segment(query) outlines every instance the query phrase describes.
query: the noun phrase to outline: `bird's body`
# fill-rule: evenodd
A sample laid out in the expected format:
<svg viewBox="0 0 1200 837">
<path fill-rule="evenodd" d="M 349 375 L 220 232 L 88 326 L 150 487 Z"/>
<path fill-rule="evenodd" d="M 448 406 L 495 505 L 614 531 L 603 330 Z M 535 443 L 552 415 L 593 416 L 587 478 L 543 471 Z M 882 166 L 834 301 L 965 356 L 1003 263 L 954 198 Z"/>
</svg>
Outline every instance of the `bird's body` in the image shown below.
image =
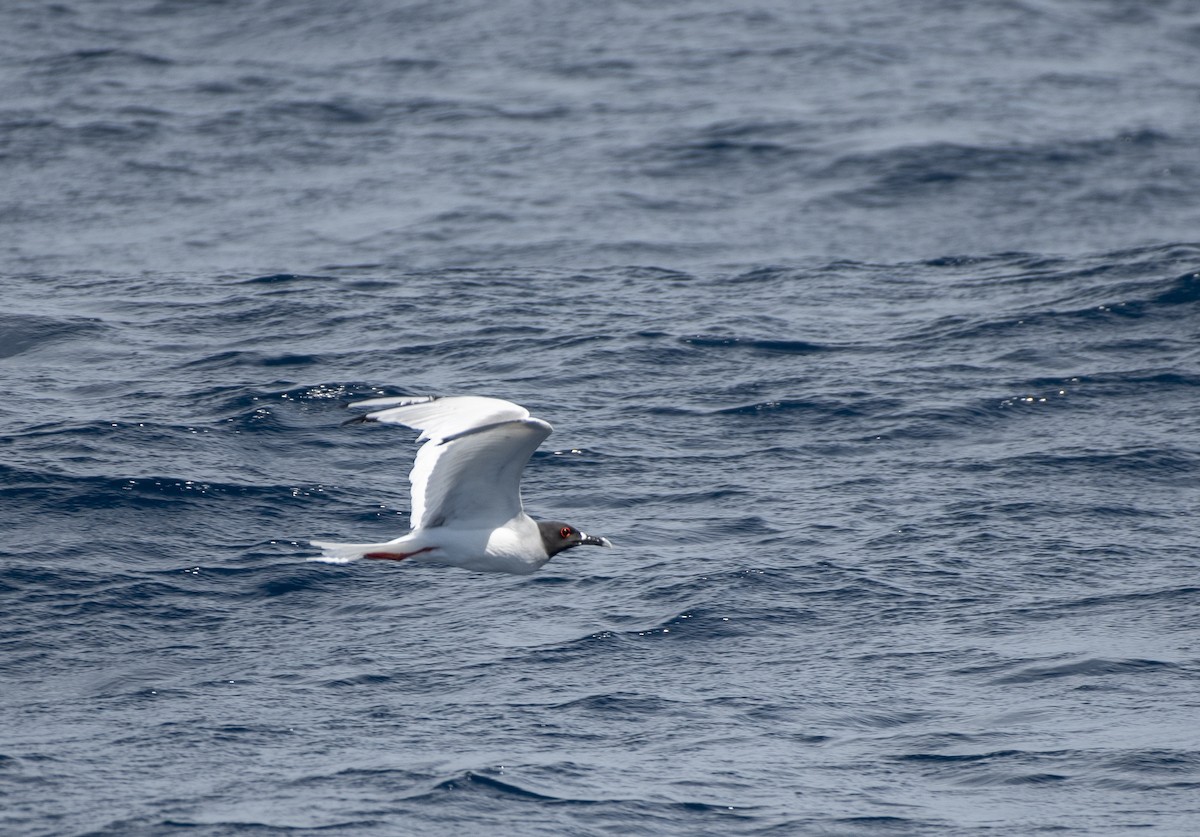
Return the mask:
<svg viewBox="0 0 1200 837">
<path fill-rule="evenodd" d="M 419 439 L 426 443 L 419 449 L 410 477 L 412 492 L 411 532 L 384 543 L 354 544 L 313 541 L 323 552 L 322 561 L 343 562 L 357 559 L 416 560 L 456 566 L 471 570 L 525 574 L 536 571 L 560 551 L 583 544 L 611 546 L 606 539 L 586 535 L 568 524 L 537 522 L 524 512 L 520 494 L 520 480 L 526 461 L 553 429 L 547 422 L 531 417 L 525 408 L 504 400 L 474 396 L 452 397 L 407 397 L 374 399 L 349 405 L 373 410 L 356 420 L 398 424 L 422 431 Z"/>
</svg>

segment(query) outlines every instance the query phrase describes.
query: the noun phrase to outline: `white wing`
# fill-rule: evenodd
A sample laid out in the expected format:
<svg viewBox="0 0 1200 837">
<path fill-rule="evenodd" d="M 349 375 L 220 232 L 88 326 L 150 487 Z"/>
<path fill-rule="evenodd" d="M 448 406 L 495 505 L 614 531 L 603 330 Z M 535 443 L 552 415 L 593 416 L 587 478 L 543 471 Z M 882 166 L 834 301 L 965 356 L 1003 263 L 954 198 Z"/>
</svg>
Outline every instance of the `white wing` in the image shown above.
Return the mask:
<svg viewBox="0 0 1200 837">
<path fill-rule="evenodd" d="M 419 429 L 425 444 L 419 449 L 411 474 L 411 528 L 437 527 L 452 522 L 457 525 L 499 526 L 521 512 L 520 481 L 527 460 L 553 430 L 547 422 L 531 417 L 524 407 L 499 399 L 471 396 L 437 398 L 425 397 L 383 398 L 354 403 L 350 407 L 385 407 L 367 414 L 364 419 Z"/>
</svg>

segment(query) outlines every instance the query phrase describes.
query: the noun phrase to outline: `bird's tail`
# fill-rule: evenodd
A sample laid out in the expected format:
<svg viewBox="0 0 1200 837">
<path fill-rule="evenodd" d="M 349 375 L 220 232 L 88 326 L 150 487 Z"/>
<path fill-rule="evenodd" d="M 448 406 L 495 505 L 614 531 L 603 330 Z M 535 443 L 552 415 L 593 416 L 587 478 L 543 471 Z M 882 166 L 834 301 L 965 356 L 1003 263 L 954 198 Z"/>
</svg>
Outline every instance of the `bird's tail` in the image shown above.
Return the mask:
<svg viewBox="0 0 1200 837">
<path fill-rule="evenodd" d="M 307 559 L 311 561 L 339 564 L 346 564 L 363 557 L 365 554 L 379 551 L 388 545 L 384 543 L 354 544 L 319 541 L 310 541 L 310 545 L 322 549 L 322 555 Z"/>
</svg>

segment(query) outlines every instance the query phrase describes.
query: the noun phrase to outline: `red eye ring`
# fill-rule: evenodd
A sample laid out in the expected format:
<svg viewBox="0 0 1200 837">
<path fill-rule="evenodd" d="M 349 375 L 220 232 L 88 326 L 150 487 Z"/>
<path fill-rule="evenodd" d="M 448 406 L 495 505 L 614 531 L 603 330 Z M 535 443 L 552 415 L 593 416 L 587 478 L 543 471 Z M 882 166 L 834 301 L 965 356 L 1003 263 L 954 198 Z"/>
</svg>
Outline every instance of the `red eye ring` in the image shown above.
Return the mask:
<svg viewBox="0 0 1200 837">
<path fill-rule="evenodd" d="M 570 537 L 572 533 L 571 527 L 565 526 L 559 530 L 560 537 L 563 539 L 566 539 Z"/>
</svg>

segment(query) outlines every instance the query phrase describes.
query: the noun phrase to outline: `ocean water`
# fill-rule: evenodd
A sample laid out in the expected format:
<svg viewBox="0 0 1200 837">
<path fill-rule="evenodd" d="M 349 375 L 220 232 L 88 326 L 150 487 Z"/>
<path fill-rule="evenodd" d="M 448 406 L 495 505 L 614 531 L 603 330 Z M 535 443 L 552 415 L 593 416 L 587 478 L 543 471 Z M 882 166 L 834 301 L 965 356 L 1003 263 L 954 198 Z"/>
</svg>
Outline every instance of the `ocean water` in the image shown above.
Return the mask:
<svg viewBox="0 0 1200 837">
<path fill-rule="evenodd" d="M 0 833 L 16 835 L 952 835 L 1196 833 L 1200 826 L 1200 219 L 1199 10 L 1184 2 L 711 3 L 136 2 L 70 0 L 0 6 L 0 600 Z M 616 548 L 571 550 L 528 578 L 414 564 L 318 564 L 308 539 L 381 540 L 405 532 L 414 434 L 398 427 L 342 426 L 348 400 L 401 393 L 487 394 L 516 400 L 557 427 L 524 476 L 527 509 L 611 538 Z"/>
</svg>

